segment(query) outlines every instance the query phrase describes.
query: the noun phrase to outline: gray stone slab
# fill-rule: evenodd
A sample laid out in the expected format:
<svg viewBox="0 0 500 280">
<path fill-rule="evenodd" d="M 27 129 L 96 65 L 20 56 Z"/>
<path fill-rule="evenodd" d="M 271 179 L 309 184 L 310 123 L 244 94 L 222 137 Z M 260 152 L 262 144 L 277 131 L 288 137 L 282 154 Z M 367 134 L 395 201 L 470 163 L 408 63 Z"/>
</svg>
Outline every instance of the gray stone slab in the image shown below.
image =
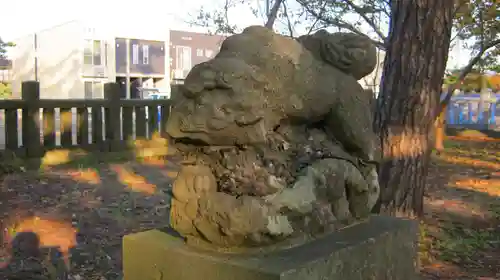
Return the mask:
<svg viewBox="0 0 500 280">
<path fill-rule="evenodd" d="M 328 235 L 322 238 L 301 246 L 276 252 L 253 254 L 223 254 L 203 251 L 190 247 L 184 243 L 183 239 L 160 230 L 154 230 L 125 236 L 123 246 L 124 280 L 133 280 L 151 279 L 160 280 L 278 280 L 380 280 L 409 280 L 418 279 L 416 265 L 418 224 L 414 221 L 390 217 L 374 216 L 367 221 Z"/>
</svg>

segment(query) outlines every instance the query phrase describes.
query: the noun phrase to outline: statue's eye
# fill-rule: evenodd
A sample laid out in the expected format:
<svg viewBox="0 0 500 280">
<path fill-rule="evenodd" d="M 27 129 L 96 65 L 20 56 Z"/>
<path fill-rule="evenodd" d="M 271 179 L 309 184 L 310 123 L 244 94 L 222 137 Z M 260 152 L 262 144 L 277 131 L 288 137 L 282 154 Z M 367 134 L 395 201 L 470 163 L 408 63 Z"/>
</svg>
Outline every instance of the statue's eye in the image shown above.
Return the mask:
<svg viewBox="0 0 500 280">
<path fill-rule="evenodd" d="M 197 95 L 195 100 L 198 107 L 205 106 L 203 105 L 208 105 L 210 103 L 210 99 L 208 95 L 204 94 Z"/>
<path fill-rule="evenodd" d="M 220 109 L 220 111 L 227 115 L 228 114 L 229 114 L 231 113 L 231 109 L 227 106 L 222 106 L 218 109 Z"/>
<path fill-rule="evenodd" d="M 222 107 L 214 106 L 213 108 L 214 116 L 217 118 L 226 118 L 227 113 L 224 111 Z"/>
</svg>

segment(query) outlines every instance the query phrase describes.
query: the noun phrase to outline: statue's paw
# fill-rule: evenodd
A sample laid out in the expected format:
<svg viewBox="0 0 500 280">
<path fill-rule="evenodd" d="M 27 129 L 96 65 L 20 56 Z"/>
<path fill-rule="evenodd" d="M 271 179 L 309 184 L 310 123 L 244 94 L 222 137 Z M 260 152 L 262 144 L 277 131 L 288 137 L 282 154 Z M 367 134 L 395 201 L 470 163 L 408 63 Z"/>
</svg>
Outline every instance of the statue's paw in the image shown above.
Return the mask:
<svg viewBox="0 0 500 280">
<path fill-rule="evenodd" d="M 358 219 L 364 218 L 370 215 L 371 211 L 379 197 L 380 189 L 378 181 L 378 176 L 375 167 L 364 175 L 355 166 L 351 166 L 347 168 L 346 177 L 346 188 L 348 196 L 349 206 L 350 211 L 353 216 Z"/>
<path fill-rule="evenodd" d="M 211 170 L 208 166 L 202 165 L 187 165 L 182 167 L 182 168 L 174 182 L 173 187 L 173 195 L 176 200 L 187 203 L 190 200 L 194 198 L 195 199 L 203 195 L 203 193 L 212 192 L 217 191 L 217 186 L 215 178 Z"/>
<path fill-rule="evenodd" d="M 380 195 L 380 190 L 379 179 L 376 166 L 372 165 L 369 171 L 365 177 L 368 184 L 368 188 L 367 192 L 368 198 L 368 203 L 367 203 L 371 211 L 372 209 L 375 205 Z"/>
<path fill-rule="evenodd" d="M 174 228 L 180 233 L 184 235 L 196 235 L 197 233 L 196 228 L 193 223 L 195 217 L 191 214 L 194 214 L 189 210 L 192 210 L 192 203 L 198 205 L 196 200 L 191 200 L 187 204 L 174 199 L 171 203 L 170 210 L 170 222 L 173 228 Z"/>
<path fill-rule="evenodd" d="M 316 197 L 324 199 L 330 203 L 332 212 L 336 219 L 342 222 L 367 217 L 370 213 L 379 195 L 378 178 L 374 169 L 367 178 L 362 174 L 358 168 L 349 161 L 337 159 L 324 159 L 313 164 L 307 169 L 306 176 L 313 178 L 309 181 L 314 182 L 314 190 Z"/>
</svg>

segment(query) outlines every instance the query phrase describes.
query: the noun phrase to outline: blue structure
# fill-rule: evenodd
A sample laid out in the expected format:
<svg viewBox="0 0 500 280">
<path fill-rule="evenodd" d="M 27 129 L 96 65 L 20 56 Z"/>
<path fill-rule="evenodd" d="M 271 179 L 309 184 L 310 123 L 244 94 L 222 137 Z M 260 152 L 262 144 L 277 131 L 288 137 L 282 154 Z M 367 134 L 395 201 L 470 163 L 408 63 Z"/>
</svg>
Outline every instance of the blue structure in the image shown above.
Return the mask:
<svg viewBox="0 0 500 280">
<path fill-rule="evenodd" d="M 500 126 L 500 122 L 496 122 L 498 117 L 500 120 L 500 112 L 497 117 L 497 107 L 500 106 L 500 94 L 497 94 L 480 102 L 480 94 L 468 94 L 464 95 L 453 96 L 447 108 L 446 119 L 448 125 L 457 126 L 482 126 L 487 128 Z"/>
<path fill-rule="evenodd" d="M 167 99 L 171 96 L 165 94 L 159 93 L 152 93 L 154 94 L 150 94 L 149 97 L 150 98 L 154 100 L 163 99 Z M 160 121 L 161 123 L 161 109 L 159 105 L 156 110 L 157 111 L 157 115 L 158 125 L 161 126 Z"/>
</svg>

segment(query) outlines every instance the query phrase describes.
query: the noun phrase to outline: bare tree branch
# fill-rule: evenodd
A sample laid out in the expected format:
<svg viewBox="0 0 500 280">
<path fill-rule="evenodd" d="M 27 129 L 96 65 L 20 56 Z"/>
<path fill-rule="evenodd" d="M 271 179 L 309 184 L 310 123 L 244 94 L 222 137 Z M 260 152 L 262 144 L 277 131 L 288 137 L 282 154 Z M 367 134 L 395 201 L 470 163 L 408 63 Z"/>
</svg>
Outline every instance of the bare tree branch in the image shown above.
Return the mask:
<svg viewBox="0 0 500 280">
<path fill-rule="evenodd" d="M 322 21 L 327 24 L 348 30 L 359 35 L 360 35 L 367 36 L 361 32 L 355 27 L 353 25 L 343 21 L 337 18 L 331 18 L 323 17 L 323 16 L 312 9 L 303 1 L 305 0 L 297 0 L 304 8 L 308 13 L 317 18 L 318 18 Z M 386 49 L 384 42 L 377 40 L 372 39 L 370 38 L 373 44 L 374 44 L 381 49 L 384 50 Z"/>
<path fill-rule="evenodd" d="M 278 12 L 281 5 L 284 1 L 285 0 L 275 0 L 275 1 L 269 14 L 267 18 L 267 22 L 265 23 L 265 27 L 271 29 L 272 29 L 275 21 L 278 15 Z"/>
<path fill-rule="evenodd" d="M 316 25 L 320 20 L 323 16 L 323 14 L 325 11 L 326 4 L 327 2 L 325 1 L 322 6 L 319 15 L 321 16 L 319 17 L 315 17 L 315 21 L 313 23 L 310 27 L 307 33 L 307 35 L 310 35 L 313 31 Z"/>
<path fill-rule="evenodd" d="M 233 0 L 224 0 L 222 7 L 216 10 L 210 12 L 206 12 L 203 7 L 201 8 L 196 16 L 194 16 L 195 20 L 191 20 L 189 21 L 185 20 L 183 21 L 193 26 L 204 27 L 208 29 L 208 34 L 225 34 L 223 35 L 233 34 L 237 33 L 237 28 L 235 25 L 231 25 L 229 21 L 229 10 L 234 7 L 238 3 Z"/>
<path fill-rule="evenodd" d="M 460 37 L 461 33 L 464 28 L 465 27 L 460 27 L 457 31 L 457 32 L 450 40 L 450 42 L 454 42 L 456 39 Z"/>
<path fill-rule="evenodd" d="M 392 0 L 385 0 L 387 1 L 383 1 L 385 5 L 384 9 L 381 9 L 381 10 L 384 14 L 386 16 L 390 19 L 391 13 L 389 8 L 391 4 L 390 1 Z"/>
<path fill-rule="evenodd" d="M 289 31 L 290 35 L 290 37 L 294 38 L 294 32 L 292 24 L 290 18 L 288 14 L 288 9 L 286 3 L 287 2 L 283 2 L 284 15 L 287 21 L 287 27 Z"/>
<path fill-rule="evenodd" d="M 366 12 L 360 6 L 356 5 L 353 1 L 349 0 L 343 0 L 346 4 L 350 6 L 356 13 L 360 15 L 379 37 L 384 43 L 387 39 L 386 35 L 381 31 L 379 27 L 373 20 L 368 17 Z"/>
<path fill-rule="evenodd" d="M 225 0 L 224 9 L 224 13 L 225 25 L 229 27 L 230 26 L 229 23 L 229 16 L 228 16 L 230 5 L 229 1 L 231 0 Z M 231 27 L 231 33 L 234 33 L 234 31 Z"/>
</svg>

